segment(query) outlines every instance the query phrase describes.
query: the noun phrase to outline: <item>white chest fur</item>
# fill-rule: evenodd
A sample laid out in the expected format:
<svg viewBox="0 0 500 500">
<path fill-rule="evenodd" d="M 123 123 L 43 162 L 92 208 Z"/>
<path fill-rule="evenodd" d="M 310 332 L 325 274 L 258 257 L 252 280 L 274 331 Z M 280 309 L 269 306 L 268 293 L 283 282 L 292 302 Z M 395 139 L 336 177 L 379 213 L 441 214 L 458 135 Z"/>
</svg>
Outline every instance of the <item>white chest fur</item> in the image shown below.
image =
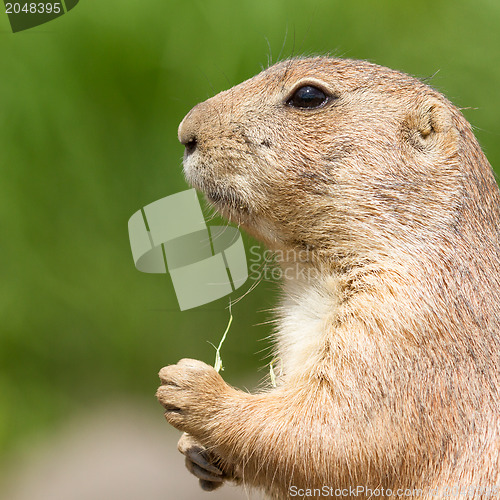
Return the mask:
<svg viewBox="0 0 500 500">
<path fill-rule="evenodd" d="M 299 273 L 295 276 L 291 273 L 285 273 L 283 300 L 279 309 L 276 337 L 277 345 L 277 355 L 279 359 L 284 377 L 288 378 L 300 373 L 304 373 L 305 369 L 316 364 L 324 349 L 326 337 L 331 329 L 332 322 L 337 310 L 339 302 L 338 295 L 338 279 L 331 276 L 325 276 L 305 277 Z"/>
</svg>

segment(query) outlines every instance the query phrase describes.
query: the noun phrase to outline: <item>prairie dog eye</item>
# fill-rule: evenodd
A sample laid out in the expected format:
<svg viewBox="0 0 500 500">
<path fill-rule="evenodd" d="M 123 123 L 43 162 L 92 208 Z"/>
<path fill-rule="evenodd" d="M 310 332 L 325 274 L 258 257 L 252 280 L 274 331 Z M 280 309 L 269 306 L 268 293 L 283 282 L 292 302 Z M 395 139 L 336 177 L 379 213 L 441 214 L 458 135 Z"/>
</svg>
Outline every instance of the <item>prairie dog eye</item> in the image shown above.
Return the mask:
<svg viewBox="0 0 500 500">
<path fill-rule="evenodd" d="M 305 108 L 312 109 L 321 107 L 328 101 L 328 97 L 322 89 L 311 85 L 306 85 L 297 89 L 288 100 L 287 104 L 292 107 L 299 108 Z"/>
</svg>

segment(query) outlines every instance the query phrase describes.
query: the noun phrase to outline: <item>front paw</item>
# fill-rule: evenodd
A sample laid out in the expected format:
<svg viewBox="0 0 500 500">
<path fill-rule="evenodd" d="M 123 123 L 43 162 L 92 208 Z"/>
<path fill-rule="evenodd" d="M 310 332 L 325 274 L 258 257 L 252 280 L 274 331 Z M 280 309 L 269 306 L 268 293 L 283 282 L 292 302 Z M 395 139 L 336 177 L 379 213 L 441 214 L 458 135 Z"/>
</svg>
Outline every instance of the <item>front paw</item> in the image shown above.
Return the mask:
<svg viewBox="0 0 500 500">
<path fill-rule="evenodd" d="M 204 428 L 210 420 L 217 406 L 217 401 L 228 387 L 219 374 L 210 366 L 200 361 L 189 359 L 182 359 L 176 365 L 172 365 L 162 368 L 159 374 L 162 384 L 156 394 L 159 401 L 165 408 L 165 416 L 168 422 L 178 429 L 197 436 L 203 435 Z"/>
</svg>

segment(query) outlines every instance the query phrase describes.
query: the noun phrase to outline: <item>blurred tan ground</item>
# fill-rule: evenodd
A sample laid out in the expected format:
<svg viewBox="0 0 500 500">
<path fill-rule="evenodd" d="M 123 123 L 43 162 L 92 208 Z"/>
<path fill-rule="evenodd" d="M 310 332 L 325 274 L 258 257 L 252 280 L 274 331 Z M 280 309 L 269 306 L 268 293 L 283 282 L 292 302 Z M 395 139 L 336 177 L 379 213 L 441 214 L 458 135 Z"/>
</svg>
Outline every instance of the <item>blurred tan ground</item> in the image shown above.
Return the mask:
<svg viewBox="0 0 500 500">
<path fill-rule="evenodd" d="M 8 479 L 0 492 L 0 499 L 5 500 L 220 500 L 235 500 L 244 499 L 259 500 L 263 497 L 230 485 L 225 485 L 217 491 L 208 493 L 201 490 L 196 479 L 188 473 L 184 466 L 184 459 L 176 449 L 176 443 L 181 433 L 171 428 L 163 419 L 160 408 L 157 412 L 140 411 L 133 406 L 120 404 L 101 409 L 71 422 L 63 429 L 30 449 L 30 454 L 19 458 L 6 470 Z"/>
</svg>

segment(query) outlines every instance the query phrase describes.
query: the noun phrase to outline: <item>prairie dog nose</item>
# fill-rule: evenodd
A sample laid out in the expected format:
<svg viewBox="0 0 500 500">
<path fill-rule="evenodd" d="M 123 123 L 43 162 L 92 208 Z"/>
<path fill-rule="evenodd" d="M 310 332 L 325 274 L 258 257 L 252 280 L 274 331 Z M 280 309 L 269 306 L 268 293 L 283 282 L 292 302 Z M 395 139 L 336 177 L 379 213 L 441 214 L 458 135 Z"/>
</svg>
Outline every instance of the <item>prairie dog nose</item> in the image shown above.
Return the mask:
<svg viewBox="0 0 500 500">
<path fill-rule="evenodd" d="M 200 127 L 203 122 L 204 109 L 205 107 L 203 102 L 193 107 L 184 118 L 181 122 L 178 129 L 178 139 L 185 146 L 186 156 L 191 154 L 197 149 Z"/>
</svg>

